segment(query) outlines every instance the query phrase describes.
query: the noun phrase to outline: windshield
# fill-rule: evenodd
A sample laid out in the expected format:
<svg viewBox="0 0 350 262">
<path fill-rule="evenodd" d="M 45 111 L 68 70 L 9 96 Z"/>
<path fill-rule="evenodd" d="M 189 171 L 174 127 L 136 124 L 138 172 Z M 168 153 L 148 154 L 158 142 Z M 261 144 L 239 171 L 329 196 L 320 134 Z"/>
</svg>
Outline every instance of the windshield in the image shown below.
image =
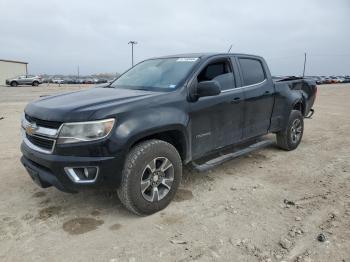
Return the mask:
<svg viewBox="0 0 350 262">
<path fill-rule="evenodd" d="M 159 59 L 155 59 L 147 60 L 138 64 L 121 76 L 111 84 L 111 87 L 118 88 L 135 89 L 155 91 L 171 91 L 177 88 L 180 83 L 184 80 L 198 60 L 198 58 L 163 58 Z"/>
</svg>

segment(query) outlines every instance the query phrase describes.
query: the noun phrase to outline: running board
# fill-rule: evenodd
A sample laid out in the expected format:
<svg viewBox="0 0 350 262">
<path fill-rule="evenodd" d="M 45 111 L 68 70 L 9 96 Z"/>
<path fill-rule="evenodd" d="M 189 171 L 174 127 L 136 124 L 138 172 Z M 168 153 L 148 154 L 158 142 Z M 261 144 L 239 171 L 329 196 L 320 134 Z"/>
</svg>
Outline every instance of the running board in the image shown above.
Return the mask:
<svg viewBox="0 0 350 262">
<path fill-rule="evenodd" d="M 274 141 L 268 140 L 263 140 L 249 146 L 243 149 L 230 153 L 226 154 L 210 160 L 206 162 L 203 164 L 196 164 L 195 162 L 191 162 L 194 169 L 200 172 L 206 171 L 215 167 L 225 162 L 233 159 L 247 154 L 256 150 L 264 148 L 269 146 L 275 143 Z"/>
</svg>

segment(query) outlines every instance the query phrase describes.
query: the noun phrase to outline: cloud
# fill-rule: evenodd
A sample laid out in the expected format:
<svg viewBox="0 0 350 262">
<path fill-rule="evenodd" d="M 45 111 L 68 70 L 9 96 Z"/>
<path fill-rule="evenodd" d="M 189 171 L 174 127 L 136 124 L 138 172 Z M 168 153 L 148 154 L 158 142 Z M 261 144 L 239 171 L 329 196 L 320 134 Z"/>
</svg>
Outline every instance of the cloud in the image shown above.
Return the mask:
<svg viewBox="0 0 350 262">
<path fill-rule="evenodd" d="M 242 52 L 262 55 L 267 59 L 273 74 L 279 75 L 298 74 L 302 71 L 303 52 L 308 52 L 307 74 L 350 74 L 350 36 L 348 32 L 350 4 L 347 0 L 328 1 L 324 0 L 266 1 L 241 0 L 235 1 L 184 0 L 174 1 L 155 0 L 149 1 L 134 0 L 126 1 L 77 1 L 57 0 L 50 1 L 40 0 L 25 1 L 15 0 L 0 0 L 0 8 L 2 12 L 0 19 L 0 57 L 6 59 L 16 59 L 29 61 L 29 70 L 33 73 L 75 73 L 78 64 L 82 74 L 101 72 L 121 72 L 127 69 L 131 62 L 129 40 L 135 40 L 139 42 L 135 49 L 135 60 L 139 61 L 151 57 L 170 54 L 193 52 L 224 52 L 233 44 L 232 52 Z"/>
</svg>

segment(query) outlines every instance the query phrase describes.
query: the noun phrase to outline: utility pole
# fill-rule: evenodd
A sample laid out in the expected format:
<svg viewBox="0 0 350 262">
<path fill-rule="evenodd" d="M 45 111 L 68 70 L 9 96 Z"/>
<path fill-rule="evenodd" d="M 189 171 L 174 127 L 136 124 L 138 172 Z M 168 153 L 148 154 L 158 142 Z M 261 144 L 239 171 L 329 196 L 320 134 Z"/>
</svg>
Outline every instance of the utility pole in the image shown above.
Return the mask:
<svg viewBox="0 0 350 262">
<path fill-rule="evenodd" d="M 308 54 L 304 53 L 304 61 L 303 74 L 303 79 L 305 75 L 306 62 L 307 60 L 307 55 Z"/>
<path fill-rule="evenodd" d="M 129 41 L 128 45 L 129 44 L 131 44 L 132 50 L 131 49 L 132 53 L 132 68 L 134 65 L 134 45 L 138 44 L 137 43 L 136 41 Z"/>
</svg>

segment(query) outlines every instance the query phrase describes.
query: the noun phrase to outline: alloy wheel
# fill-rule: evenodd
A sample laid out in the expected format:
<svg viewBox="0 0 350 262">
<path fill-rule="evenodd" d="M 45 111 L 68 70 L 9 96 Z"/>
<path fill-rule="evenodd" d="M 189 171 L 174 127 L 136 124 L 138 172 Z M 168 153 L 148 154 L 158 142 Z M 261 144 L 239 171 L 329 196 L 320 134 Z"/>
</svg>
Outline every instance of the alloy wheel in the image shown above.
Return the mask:
<svg viewBox="0 0 350 262">
<path fill-rule="evenodd" d="M 150 161 L 146 166 L 143 171 L 141 178 L 141 192 L 144 199 L 150 202 L 156 202 L 162 200 L 169 192 L 173 183 L 174 179 L 174 167 L 171 161 L 165 157 L 157 157 Z"/>
<path fill-rule="evenodd" d="M 292 124 L 291 129 L 291 139 L 294 144 L 298 142 L 299 142 L 300 138 L 301 140 L 303 125 L 302 127 L 302 123 L 300 119 L 295 119 Z"/>
</svg>

